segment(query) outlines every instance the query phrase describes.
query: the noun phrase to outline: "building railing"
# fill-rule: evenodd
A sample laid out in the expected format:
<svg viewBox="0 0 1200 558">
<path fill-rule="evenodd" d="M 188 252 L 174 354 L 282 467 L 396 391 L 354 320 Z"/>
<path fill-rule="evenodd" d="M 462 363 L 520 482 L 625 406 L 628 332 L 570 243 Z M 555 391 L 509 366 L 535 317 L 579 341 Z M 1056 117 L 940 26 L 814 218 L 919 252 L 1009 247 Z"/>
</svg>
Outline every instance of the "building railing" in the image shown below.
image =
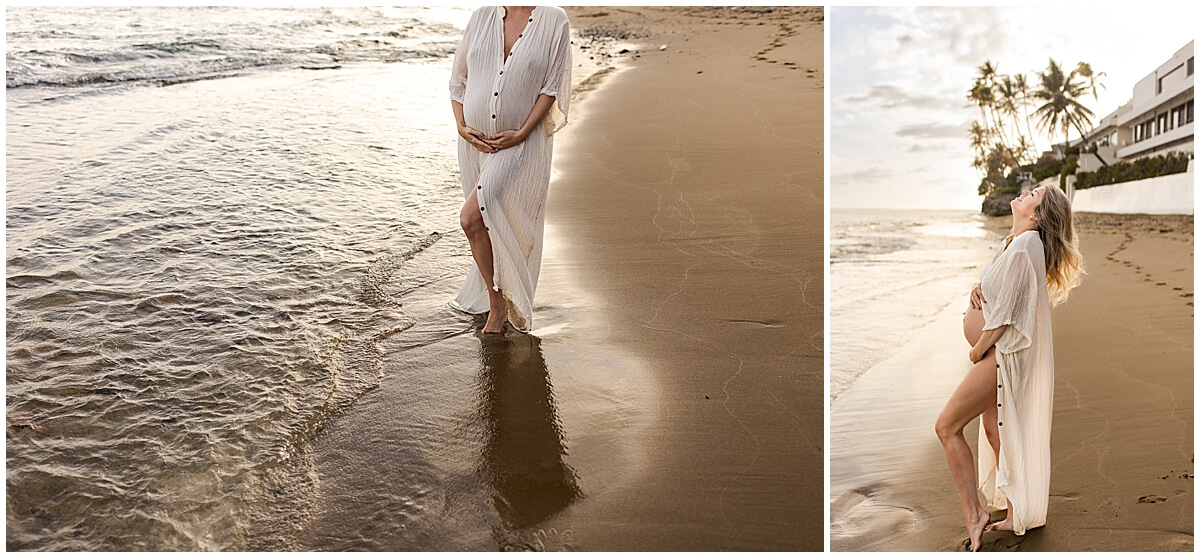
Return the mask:
<svg viewBox="0 0 1200 558">
<path fill-rule="evenodd" d="M 1123 159 L 1141 152 L 1155 148 L 1189 136 L 1194 136 L 1194 122 L 1192 122 L 1165 132 L 1140 141 L 1132 143 L 1124 147 L 1119 148 L 1116 153 L 1117 157 Z"/>
</svg>

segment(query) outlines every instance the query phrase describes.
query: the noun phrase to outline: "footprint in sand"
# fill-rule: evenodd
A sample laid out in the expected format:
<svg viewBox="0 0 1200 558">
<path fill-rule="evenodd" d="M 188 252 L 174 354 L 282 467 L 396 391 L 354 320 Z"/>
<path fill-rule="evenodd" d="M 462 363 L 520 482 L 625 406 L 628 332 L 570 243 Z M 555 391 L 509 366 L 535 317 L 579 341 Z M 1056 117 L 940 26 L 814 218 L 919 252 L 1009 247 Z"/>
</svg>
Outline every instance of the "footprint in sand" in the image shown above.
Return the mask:
<svg viewBox="0 0 1200 558">
<path fill-rule="evenodd" d="M 1063 493 L 1061 494 L 1051 494 L 1050 497 L 1057 500 L 1066 501 L 1076 501 L 1080 499 L 1080 495 L 1077 493 Z"/>
<path fill-rule="evenodd" d="M 1139 497 L 1137 503 L 1147 503 L 1152 504 L 1161 503 L 1167 501 L 1167 498 L 1163 497 L 1159 497 L 1151 495 Z"/>
<path fill-rule="evenodd" d="M 865 486 L 856 488 L 842 495 L 831 504 L 831 535 L 832 539 L 861 537 L 868 534 L 874 534 L 881 536 L 912 528 L 916 523 L 916 513 L 913 509 L 881 500 L 878 487 Z"/>
</svg>

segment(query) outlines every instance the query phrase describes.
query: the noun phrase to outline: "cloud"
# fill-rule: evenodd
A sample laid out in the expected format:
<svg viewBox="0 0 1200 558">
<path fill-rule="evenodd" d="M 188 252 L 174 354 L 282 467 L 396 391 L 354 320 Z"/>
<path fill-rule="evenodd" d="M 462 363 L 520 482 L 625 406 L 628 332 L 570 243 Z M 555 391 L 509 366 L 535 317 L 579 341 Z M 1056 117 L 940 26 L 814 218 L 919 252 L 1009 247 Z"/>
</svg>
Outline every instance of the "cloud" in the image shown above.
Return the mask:
<svg viewBox="0 0 1200 558">
<path fill-rule="evenodd" d="M 952 125 L 931 123 L 929 124 L 919 124 L 904 126 L 895 132 L 896 135 L 902 137 L 911 137 L 929 139 L 955 139 L 966 140 L 968 136 L 968 127 L 961 124 Z"/>
<path fill-rule="evenodd" d="M 912 153 L 935 152 L 951 151 L 948 147 L 943 144 L 925 144 L 917 143 L 915 144 L 911 144 L 907 151 Z"/>
<path fill-rule="evenodd" d="M 1023 10 L 1026 14 L 1031 10 L 976 6 L 966 7 L 932 7 L 892 8 L 888 11 L 896 18 L 897 24 L 884 35 L 897 51 L 911 56 L 940 58 L 946 57 L 956 63 L 971 67 L 979 65 L 989 54 L 1009 49 L 1015 40 L 1014 33 L 1020 32 L 1020 28 L 1014 26 L 1011 20 L 1021 21 Z"/>
<path fill-rule="evenodd" d="M 831 184 L 836 183 L 861 183 L 863 182 L 872 183 L 892 177 L 894 175 L 894 171 L 888 168 L 874 167 L 857 171 L 836 174 L 831 177 Z"/>
<path fill-rule="evenodd" d="M 853 104 L 876 104 L 883 108 L 905 108 L 938 109 L 946 108 L 948 100 L 943 97 L 930 95 L 915 95 L 908 93 L 905 89 L 892 85 L 874 85 L 866 93 L 859 95 L 853 95 L 844 97 L 845 102 Z"/>
</svg>

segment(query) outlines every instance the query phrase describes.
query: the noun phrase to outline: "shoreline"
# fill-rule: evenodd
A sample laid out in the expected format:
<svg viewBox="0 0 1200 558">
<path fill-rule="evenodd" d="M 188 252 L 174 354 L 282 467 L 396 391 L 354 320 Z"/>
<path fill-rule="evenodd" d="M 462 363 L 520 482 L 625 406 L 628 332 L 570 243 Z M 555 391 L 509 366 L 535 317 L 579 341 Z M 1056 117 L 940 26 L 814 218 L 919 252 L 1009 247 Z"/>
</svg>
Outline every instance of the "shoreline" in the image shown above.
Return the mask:
<svg viewBox="0 0 1200 558">
<path fill-rule="evenodd" d="M 1056 368 L 1050 508 L 1047 525 L 1018 538 L 1011 533 L 985 533 L 984 550 L 1082 551 L 1087 550 L 1188 550 L 1193 548 L 1192 377 L 1192 292 L 1193 216 L 1079 214 L 1076 218 L 1088 274 L 1067 303 L 1053 310 Z M 831 409 L 831 550 L 956 550 L 965 536 L 960 505 L 931 424 L 967 367 L 964 343 L 946 342 L 962 340 L 959 312 L 951 304 L 935 323 L 914 334 L 914 342 L 867 372 Z M 970 424 L 965 436 L 974 448 L 977 423 Z M 999 230 L 1006 230 L 1006 218 L 992 221 Z"/>
<path fill-rule="evenodd" d="M 840 395 L 872 367 L 886 359 L 917 330 L 932 322 L 937 314 L 948 306 L 962 303 L 961 293 L 968 290 L 1003 235 L 998 233 L 994 218 L 965 210 L 901 210 L 835 209 L 831 211 L 830 232 L 830 404 L 836 405 Z"/>
<path fill-rule="evenodd" d="M 532 335 L 479 336 L 471 333 L 479 320 L 461 319 L 468 332 L 425 331 L 420 324 L 382 341 L 383 383 L 329 424 L 314 443 L 312 479 L 319 497 L 310 516 L 299 520 L 295 548 L 306 550 L 549 550 L 822 549 L 821 162 L 822 89 L 809 88 L 798 103 L 787 78 L 806 74 L 789 68 L 799 62 L 821 67 L 821 23 L 796 32 L 788 22 L 815 15 L 798 9 L 740 14 L 694 8 L 570 9 L 573 29 L 632 30 L 647 44 L 683 41 L 676 52 L 631 50 L 615 71 L 602 65 L 585 78 L 555 158 L 547 218 L 546 244 Z M 671 99 L 686 105 L 741 100 L 738 125 L 725 128 L 739 142 L 716 142 L 716 161 L 701 132 L 678 137 L 676 130 L 697 124 L 685 111 L 661 111 Z M 407 313 L 440 315 L 461 282 L 458 275 L 428 284 L 420 300 L 404 301 Z M 744 168 L 794 152 L 798 132 L 811 135 L 815 148 L 784 170 Z M 445 376 L 445 392 L 412 394 L 403 378 L 432 372 Z M 778 293 L 810 292 L 808 299 L 746 305 L 750 293 L 764 287 Z M 701 74 L 680 62 L 704 61 L 703 79 L 720 78 L 702 93 L 682 86 L 681 77 Z M 462 243 L 440 242 L 422 258 L 461 254 Z M 803 228 L 779 208 L 781 201 L 814 217 Z M 713 304 L 696 286 L 731 285 Z M 746 81 L 766 86 L 749 99 L 736 96 Z M 427 423 L 413 440 L 393 424 Z M 738 160 L 737 175 L 711 168 Z M 663 170 L 696 189 L 663 181 Z M 405 292 L 403 276 L 387 289 Z M 768 51 L 780 60 L 754 61 Z M 747 200 L 727 200 L 735 190 Z M 819 75 L 797 80 L 820 83 Z M 801 503 L 795 493 L 813 494 Z"/>
</svg>

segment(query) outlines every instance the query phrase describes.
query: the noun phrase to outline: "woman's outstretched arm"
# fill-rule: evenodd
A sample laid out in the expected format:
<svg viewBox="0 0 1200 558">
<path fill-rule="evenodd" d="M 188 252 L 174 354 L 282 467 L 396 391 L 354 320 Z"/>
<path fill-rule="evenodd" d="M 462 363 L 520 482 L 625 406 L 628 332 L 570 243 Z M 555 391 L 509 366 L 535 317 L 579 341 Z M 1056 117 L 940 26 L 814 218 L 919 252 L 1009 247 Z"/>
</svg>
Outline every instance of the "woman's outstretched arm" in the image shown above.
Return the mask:
<svg viewBox="0 0 1200 558">
<path fill-rule="evenodd" d="M 527 119 L 520 130 L 508 130 L 500 132 L 494 136 L 486 139 L 487 144 L 498 150 L 503 149 L 517 145 L 524 141 L 544 120 L 555 100 L 554 96 L 540 93 Z"/>
</svg>

